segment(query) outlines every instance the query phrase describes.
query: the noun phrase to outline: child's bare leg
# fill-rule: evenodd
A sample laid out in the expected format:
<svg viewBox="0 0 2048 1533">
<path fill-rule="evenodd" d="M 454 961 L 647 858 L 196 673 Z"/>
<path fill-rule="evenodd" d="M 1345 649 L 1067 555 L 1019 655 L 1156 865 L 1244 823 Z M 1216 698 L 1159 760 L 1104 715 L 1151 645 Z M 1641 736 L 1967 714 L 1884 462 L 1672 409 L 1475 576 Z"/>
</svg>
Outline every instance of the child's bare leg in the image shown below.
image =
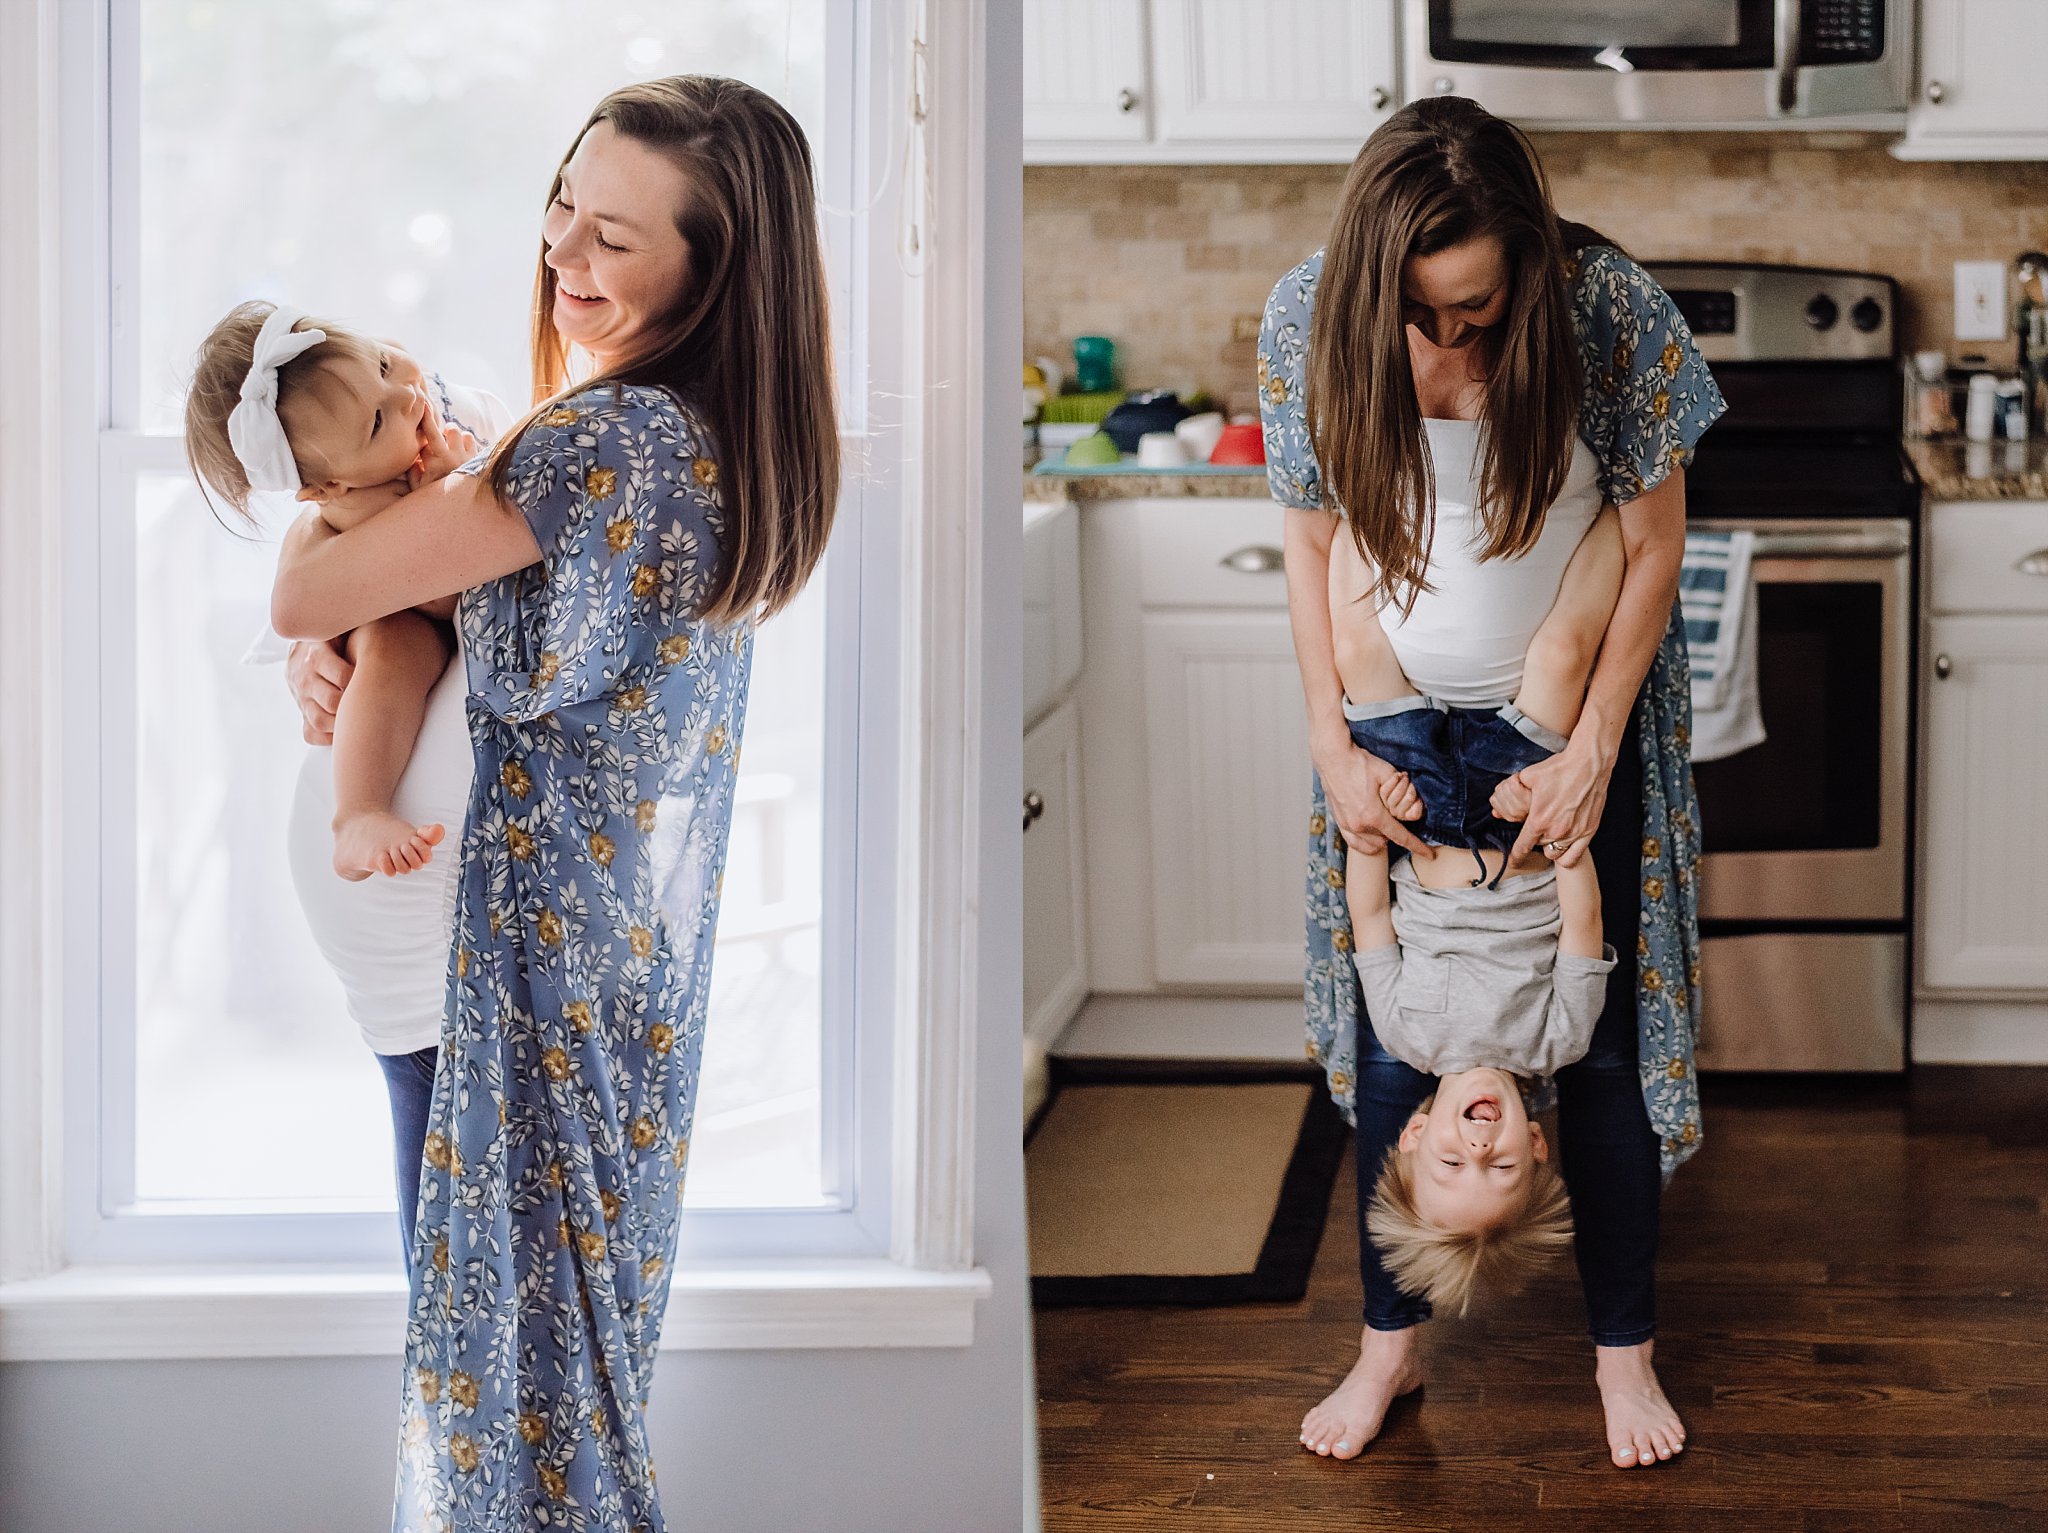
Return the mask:
<svg viewBox="0 0 2048 1533">
<path fill-rule="evenodd" d="M 1348 533 L 1340 531 L 1331 552 L 1330 599 L 1334 659 L 1346 698 L 1355 703 L 1382 702 L 1417 694 L 1401 667 L 1369 596 L 1371 574 L 1350 543 Z"/>
<path fill-rule="evenodd" d="M 1515 706 L 1526 716 L 1560 735 L 1569 736 L 1576 725 L 1597 656 L 1616 606 L 1627 562 L 1617 512 L 1608 506 L 1597 516 L 1568 562 L 1557 598 L 1529 646 Z"/>
<path fill-rule="evenodd" d="M 345 647 L 356 668 L 336 713 L 332 766 L 335 794 L 335 869 L 342 877 L 356 881 L 378 872 L 396 876 L 426 865 L 445 830 L 439 825 L 416 826 L 392 813 L 392 801 L 415 744 L 424 716 L 427 695 L 445 668 L 450 648 L 441 628 L 414 612 L 398 612 L 352 631 Z"/>
</svg>

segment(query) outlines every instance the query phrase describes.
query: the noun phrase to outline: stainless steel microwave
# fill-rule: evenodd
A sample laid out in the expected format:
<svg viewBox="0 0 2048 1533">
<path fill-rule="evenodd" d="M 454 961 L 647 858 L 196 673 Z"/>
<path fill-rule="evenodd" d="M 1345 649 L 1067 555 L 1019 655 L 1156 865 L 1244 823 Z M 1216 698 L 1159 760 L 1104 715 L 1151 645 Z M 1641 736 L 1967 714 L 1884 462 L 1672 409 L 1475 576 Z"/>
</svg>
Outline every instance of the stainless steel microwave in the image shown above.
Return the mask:
<svg viewBox="0 0 2048 1533">
<path fill-rule="evenodd" d="M 1913 0 L 1404 0 L 1403 27 L 1408 83 L 1412 95 L 1461 95 L 1524 125 L 1552 127 L 1798 127 L 1901 128 L 1912 87 Z"/>
</svg>

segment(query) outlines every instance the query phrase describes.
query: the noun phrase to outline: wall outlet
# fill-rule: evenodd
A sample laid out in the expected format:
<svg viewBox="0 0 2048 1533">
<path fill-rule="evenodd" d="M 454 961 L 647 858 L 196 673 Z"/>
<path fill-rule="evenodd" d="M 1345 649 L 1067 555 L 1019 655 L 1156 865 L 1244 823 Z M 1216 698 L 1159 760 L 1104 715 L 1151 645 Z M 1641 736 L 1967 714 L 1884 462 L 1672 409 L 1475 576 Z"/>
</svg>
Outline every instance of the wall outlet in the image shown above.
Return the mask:
<svg viewBox="0 0 2048 1533">
<path fill-rule="evenodd" d="M 1955 262 L 1954 268 L 1955 338 L 1959 341 L 1999 341 L 2006 337 L 2006 266 L 2000 261 Z"/>
<path fill-rule="evenodd" d="M 1255 313 L 1243 313 L 1233 316 L 1231 324 L 1231 338 L 1232 342 L 1257 341 L 1261 329 L 1262 315 Z"/>
</svg>

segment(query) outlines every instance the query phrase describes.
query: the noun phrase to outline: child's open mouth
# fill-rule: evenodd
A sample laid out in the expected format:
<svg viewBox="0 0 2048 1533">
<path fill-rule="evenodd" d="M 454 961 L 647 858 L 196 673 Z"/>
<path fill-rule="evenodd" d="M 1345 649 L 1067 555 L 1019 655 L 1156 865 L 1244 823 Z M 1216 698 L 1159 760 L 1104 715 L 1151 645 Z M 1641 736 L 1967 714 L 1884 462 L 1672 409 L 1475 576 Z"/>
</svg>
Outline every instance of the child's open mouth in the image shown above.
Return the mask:
<svg viewBox="0 0 2048 1533">
<path fill-rule="evenodd" d="M 1500 1121 L 1501 1111 L 1498 1101 L 1490 1097 L 1481 1097 L 1468 1104 L 1463 1113 L 1465 1119 L 1472 1121 L 1495 1123 Z"/>
</svg>

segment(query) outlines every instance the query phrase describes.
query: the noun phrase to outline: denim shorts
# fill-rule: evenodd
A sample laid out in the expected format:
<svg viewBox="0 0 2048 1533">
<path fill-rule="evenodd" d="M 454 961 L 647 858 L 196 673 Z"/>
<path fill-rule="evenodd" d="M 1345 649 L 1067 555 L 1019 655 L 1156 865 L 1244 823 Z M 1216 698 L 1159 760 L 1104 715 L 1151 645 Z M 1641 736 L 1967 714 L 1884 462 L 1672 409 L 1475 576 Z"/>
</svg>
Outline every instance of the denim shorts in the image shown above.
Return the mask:
<svg viewBox="0 0 2048 1533">
<path fill-rule="evenodd" d="M 1423 817 L 1408 826 L 1425 844 L 1471 848 L 1488 847 L 1505 852 L 1512 847 L 1521 825 L 1500 820 L 1492 811 L 1491 794 L 1502 780 L 1561 751 L 1568 740 L 1533 720 L 1510 703 L 1497 707 L 1455 707 L 1427 695 L 1413 695 L 1385 702 L 1354 704 L 1347 697 L 1343 706 L 1353 742 L 1408 775 L 1423 803 Z"/>
</svg>

